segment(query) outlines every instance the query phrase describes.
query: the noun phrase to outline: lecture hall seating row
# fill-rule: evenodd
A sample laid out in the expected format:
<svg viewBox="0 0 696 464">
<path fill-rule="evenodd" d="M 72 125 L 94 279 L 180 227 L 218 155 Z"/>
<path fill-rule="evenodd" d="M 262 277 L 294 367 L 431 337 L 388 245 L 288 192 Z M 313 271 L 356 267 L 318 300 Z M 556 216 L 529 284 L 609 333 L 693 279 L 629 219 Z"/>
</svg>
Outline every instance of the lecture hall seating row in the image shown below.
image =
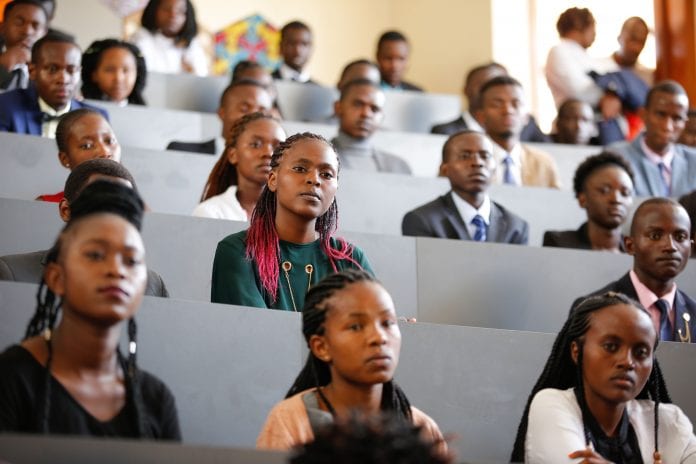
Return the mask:
<svg viewBox="0 0 696 464">
<path fill-rule="evenodd" d="M 282 398 L 304 363 L 307 348 L 301 334 L 301 322 L 299 314 L 178 300 L 146 297 L 138 314 L 138 363 L 166 381 L 176 396 L 185 444 L 251 447 L 270 407 Z M 395 376 L 413 403 L 433 417 L 445 433 L 453 433 L 456 438 L 452 443 L 461 461 L 507 462 L 525 402 L 548 354 L 554 334 L 420 323 L 400 323 L 403 340 L 399 367 Z M 660 345 L 657 354 L 662 364 L 672 397 L 693 421 L 696 417 L 696 398 L 693 394 L 690 370 L 696 347 L 690 344 L 665 343 Z M 34 309 L 36 285 L 0 281 L 0 347 L 18 342 Z"/>
</svg>

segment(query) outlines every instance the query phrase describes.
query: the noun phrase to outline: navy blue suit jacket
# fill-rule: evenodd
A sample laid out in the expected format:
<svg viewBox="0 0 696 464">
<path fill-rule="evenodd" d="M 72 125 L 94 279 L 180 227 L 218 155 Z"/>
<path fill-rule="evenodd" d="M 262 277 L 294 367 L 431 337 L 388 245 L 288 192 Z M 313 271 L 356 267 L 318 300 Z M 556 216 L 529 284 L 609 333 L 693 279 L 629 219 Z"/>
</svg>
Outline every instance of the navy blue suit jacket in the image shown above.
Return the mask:
<svg viewBox="0 0 696 464">
<path fill-rule="evenodd" d="M 0 94 L 0 131 L 42 136 L 42 114 L 38 102 L 38 96 L 34 86 L 30 85 L 28 89 L 18 89 Z M 99 112 L 108 120 L 108 113 L 104 110 L 78 101 L 73 99 L 71 102 L 71 110 L 82 108 L 88 108 L 93 109 Z"/>
<path fill-rule="evenodd" d="M 681 335 L 686 335 L 686 322 L 684 318 L 684 314 L 688 314 L 690 318 L 690 323 L 691 342 L 696 343 L 695 331 L 696 329 L 696 302 L 683 292 L 677 288 L 674 301 L 675 319 L 675 326 L 671 341 L 680 341 L 678 331 L 681 330 Z M 600 295 L 610 291 L 618 292 L 622 293 L 635 300 L 638 301 L 638 296 L 628 273 L 618 280 L 609 284 L 603 288 L 583 297 L 576 299 L 573 303 L 571 311 L 586 297 Z"/>
</svg>

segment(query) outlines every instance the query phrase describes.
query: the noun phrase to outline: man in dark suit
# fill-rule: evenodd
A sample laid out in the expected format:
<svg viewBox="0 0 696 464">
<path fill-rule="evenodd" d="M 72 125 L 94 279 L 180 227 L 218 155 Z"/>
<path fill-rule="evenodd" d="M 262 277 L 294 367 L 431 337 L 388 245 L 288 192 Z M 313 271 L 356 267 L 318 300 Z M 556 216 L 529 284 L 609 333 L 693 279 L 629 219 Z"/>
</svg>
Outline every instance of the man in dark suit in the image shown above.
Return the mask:
<svg viewBox="0 0 696 464">
<path fill-rule="evenodd" d="M 620 156 L 609 152 L 605 152 L 587 158 L 577 168 L 574 178 L 575 195 L 581 208 L 586 209 L 587 219 L 578 230 L 560 231 L 547 231 L 544 235 L 543 246 L 586 249 L 606 250 L 616 252 L 625 252 L 622 233 L 622 227 L 627 218 L 633 199 L 633 174 L 629 164 Z"/>
<path fill-rule="evenodd" d="M 596 295 L 611 291 L 623 293 L 640 302 L 650 313 L 654 324 L 662 340 L 671 341 L 696 342 L 692 334 L 696 327 L 696 302 L 677 288 L 675 279 L 683 270 L 687 264 L 693 242 L 690 232 L 691 226 L 687 211 L 673 199 L 656 197 L 649 199 L 642 203 L 635 212 L 631 227 L 630 236 L 625 237 L 625 246 L 628 253 L 634 257 L 633 269 L 618 280 L 591 294 Z M 573 303 L 573 309 L 582 300 L 578 299 Z"/>
<path fill-rule="evenodd" d="M 476 119 L 474 115 L 480 107 L 480 90 L 485 83 L 497 76 L 508 75 L 506 68 L 500 64 L 495 62 L 491 62 L 486 64 L 474 67 L 468 72 L 466 77 L 463 91 L 468 103 L 468 108 L 462 111 L 461 116 L 454 120 L 446 123 L 436 125 L 431 128 L 431 133 L 447 135 L 451 135 L 466 129 L 475 130 L 485 132 Z M 520 136 L 520 140 L 524 142 L 538 142 L 545 143 L 551 140 L 541 130 L 538 126 L 534 118 L 530 115 L 528 121 L 522 130 Z"/>
<path fill-rule="evenodd" d="M 0 131 L 37 135 L 54 138 L 58 119 L 69 111 L 81 108 L 89 108 L 97 110 L 109 119 L 105 111 L 80 102 L 74 99 L 80 81 L 81 51 L 72 39 L 61 34 L 57 33 L 45 36 L 37 41 L 32 48 L 31 61 L 29 65 L 29 76 L 32 84 L 26 89 L 17 89 L 0 95 Z"/>
<path fill-rule="evenodd" d="M 487 193 L 496 164 L 492 151 L 492 143 L 483 133 L 467 130 L 451 136 L 444 144 L 440 174 L 449 179 L 452 190 L 446 194 L 406 214 L 402 222 L 402 231 L 404 235 L 446 238 L 504 243 L 528 244 L 528 223 L 491 200 Z"/>
<path fill-rule="evenodd" d="M 402 80 L 408 68 L 408 62 L 410 51 L 410 46 L 406 38 L 401 32 L 395 31 L 387 31 L 381 35 L 378 41 L 376 55 L 377 62 L 381 75 L 381 85 L 383 89 L 394 90 L 405 90 L 423 92 L 422 88 L 418 86 Z"/>
<path fill-rule="evenodd" d="M 645 132 L 631 142 L 621 142 L 610 145 L 607 149 L 623 156 L 632 166 L 635 177 L 635 192 L 637 196 L 661 196 L 678 197 L 696 189 L 696 150 L 676 142 L 686 123 L 689 104 L 688 97 L 683 87 L 676 82 L 667 80 L 658 83 L 649 90 L 643 114 Z"/>
<path fill-rule="evenodd" d="M 77 166 L 71 173 L 65 183 L 65 197 L 59 204 L 59 214 L 64 222 L 68 222 L 70 218 L 70 203 L 85 191 L 84 194 L 98 194 L 102 191 L 86 190 L 87 186 L 97 180 L 107 180 L 114 183 L 122 184 L 130 188 L 135 188 L 135 183 L 132 176 L 128 170 L 120 164 L 110 159 L 100 158 L 86 161 Z M 0 257 L 0 280 L 36 283 L 40 283 L 49 250 L 40 251 L 10 255 Z M 165 297 L 169 296 L 168 291 L 161 277 L 158 273 L 148 269 L 146 295 Z M 112 195 L 104 198 L 114 198 Z"/>
<path fill-rule="evenodd" d="M 280 36 L 280 53 L 284 59 L 281 64 L 272 74 L 273 79 L 291 81 L 303 83 L 314 83 L 305 68 L 312 51 L 312 34 L 310 29 L 305 23 L 298 21 L 292 21 L 284 26 L 281 30 Z"/>
</svg>

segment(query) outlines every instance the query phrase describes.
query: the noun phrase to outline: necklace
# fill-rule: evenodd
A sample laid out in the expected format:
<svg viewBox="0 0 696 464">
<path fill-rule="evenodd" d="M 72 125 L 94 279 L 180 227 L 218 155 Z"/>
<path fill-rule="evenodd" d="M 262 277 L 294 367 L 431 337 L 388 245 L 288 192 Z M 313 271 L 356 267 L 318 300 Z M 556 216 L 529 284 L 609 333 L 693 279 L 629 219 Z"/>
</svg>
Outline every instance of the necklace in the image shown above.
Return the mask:
<svg viewBox="0 0 696 464">
<path fill-rule="evenodd" d="M 290 281 L 289 272 L 294 267 L 290 261 L 282 261 L 282 267 L 287 282 L 293 308 L 294 311 L 297 312 L 297 308 L 292 287 Z M 307 290 L 311 289 L 311 281 L 313 270 L 313 264 L 307 264 L 304 268 L 305 272 L 308 276 Z"/>
</svg>

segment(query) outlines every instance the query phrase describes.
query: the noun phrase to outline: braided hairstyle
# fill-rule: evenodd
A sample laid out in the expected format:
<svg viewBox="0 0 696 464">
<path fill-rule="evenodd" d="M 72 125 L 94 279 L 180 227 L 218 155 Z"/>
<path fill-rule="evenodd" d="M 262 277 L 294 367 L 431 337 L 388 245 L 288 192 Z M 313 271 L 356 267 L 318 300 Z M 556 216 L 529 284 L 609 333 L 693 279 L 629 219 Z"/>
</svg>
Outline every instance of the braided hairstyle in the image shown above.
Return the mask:
<svg viewBox="0 0 696 464">
<path fill-rule="evenodd" d="M 108 213 L 117 215 L 130 222 L 139 232 L 142 224 L 144 205 L 139 195 L 132 189 L 117 183 L 104 180 L 97 180 L 87 186 L 71 204 L 71 218 L 60 233 L 57 240 L 46 256 L 46 263 L 57 263 L 63 251 L 66 234 L 76 227 L 81 221 L 96 214 Z M 46 284 L 44 276 L 42 277 L 36 297 L 37 303 L 36 311 L 29 322 L 24 339 L 40 335 L 44 337 L 47 343 L 48 354 L 43 385 L 43 404 L 37 419 L 37 428 L 44 434 L 48 434 L 50 421 L 53 348 L 51 337 L 62 302 Z M 150 438 L 151 432 L 145 422 L 144 412 L 145 408 L 139 383 L 136 359 L 136 342 L 137 328 L 134 319 L 129 319 L 128 324 L 128 358 L 124 360 L 122 354 L 117 350 L 118 359 L 126 379 L 126 395 L 132 398 L 132 415 L 135 419 L 136 430 L 138 438 Z"/>
<path fill-rule="evenodd" d="M 313 335 L 324 335 L 324 324 L 327 312 L 330 308 L 325 302 L 337 292 L 357 283 L 364 282 L 380 283 L 373 276 L 364 270 L 348 269 L 339 272 L 330 274 L 310 289 L 307 293 L 302 311 L 303 324 L 302 331 L 307 344 Z M 317 392 L 332 414 L 336 415 L 333 407 L 323 393 L 320 387 L 328 385 L 331 381 L 331 372 L 328 364 L 317 357 L 310 350 L 306 363 L 286 395 L 287 398 L 305 390 L 315 387 Z M 381 411 L 387 411 L 412 423 L 412 417 L 410 404 L 406 396 L 399 386 L 393 380 L 383 383 L 381 406 Z"/>
<path fill-rule="evenodd" d="M 224 193 L 231 185 L 238 185 L 238 176 L 236 166 L 230 163 L 228 159 L 227 153 L 230 148 L 236 147 L 239 138 L 245 131 L 248 125 L 255 121 L 263 119 L 275 121 L 279 124 L 279 120 L 270 114 L 265 112 L 254 112 L 243 116 L 234 123 L 231 129 L 230 134 L 225 147 L 220 157 L 212 169 L 203 191 L 201 202 L 209 198 Z"/>
<path fill-rule="evenodd" d="M 82 69 L 81 73 L 82 83 L 82 93 L 85 98 L 101 100 L 102 99 L 108 100 L 103 92 L 92 78 L 93 73 L 97 70 L 101 62 L 102 57 L 105 51 L 112 48 L 122 48 L 129 51 L 133 55 L 136 65 L 136 77 L 133 89 L 128 97 L 128 103 L 133 104 L 142 105 L 146 105 L 143 95 L 147 77 L 147 69 L 145 59 L 140 50 L 137 46 L 131 43 L 117 39 L 110 38 L 110 39 L 99 40 L 92 42 L 82 56 Z"/>
<path fill-rule="evenodd" d="M 525 446 L 530 405 L 535 395 L 540 391 L 547 388 L 563 389 L 575 388 L 582 416 L 586 444 L 590 444 L 590 435 L 586 425 L 588 419 L 592 414 L 586 405 L 583 378 L 583 349 L 584 337 L 590 326 L 592 314 L 606 307 L 621 304 L 633 306 L 649 316 L 648 311 L 639 303 L 621 293 L 609 292 L 602 295 L 588 297 L 575 307 L 556 338 L 547 362 L 528 399 L 518 430 L 511 457 L 511 462 L 523 462 L 525 458 Z M 650 399 L 655 402 L 654 415 L 655 452 L 659 452 L 657 438 L 659 425 L 658 418 L 659 402 L 672 403 L 658 362 L 653 353 L 653 367 L 646 385 L 636 397 L 636 399 Z M 571 346 L 573 342 L 578 344 L 577 364 L 571 357 Z M 654 348 L 658 347 L 659 337 L 656 337 Z"/>
<path fill-rule="evenodd" d="M 246 258 L 255 262 L 262 285 L 264 291 L 270 295 L 273 301 L 277 299 L 280 253 L 279 240 L 275 224 L 277 205 L 276 193 L 265 186 L 250 219 L 250 226 L 247 232 L 246 243 Z M 328 258 L 333 270 L 337 271 L 336 260 L 348 260 L 356 266 L 362 268 L 352 257 L 353 248 L 348 242 L 341 238 L 337 238 L 338 249 L 331 247 L 331 238 L 337 227 L 338 221 L 338 209 L 335 197 L 329 208 L 323 215 L 316 219 L 315 229 L 319 234 L 322 249 Z M 290 149 L 298 142 L 306 140 L 314 140 L 324 143 L 336 153 L 331 143 L 321 136 L 313 133 L 305 132 L 292 135 L 276 147 L 271 159 L 271 169 L 277 169 L 286 150 Z"/>
</svg>

